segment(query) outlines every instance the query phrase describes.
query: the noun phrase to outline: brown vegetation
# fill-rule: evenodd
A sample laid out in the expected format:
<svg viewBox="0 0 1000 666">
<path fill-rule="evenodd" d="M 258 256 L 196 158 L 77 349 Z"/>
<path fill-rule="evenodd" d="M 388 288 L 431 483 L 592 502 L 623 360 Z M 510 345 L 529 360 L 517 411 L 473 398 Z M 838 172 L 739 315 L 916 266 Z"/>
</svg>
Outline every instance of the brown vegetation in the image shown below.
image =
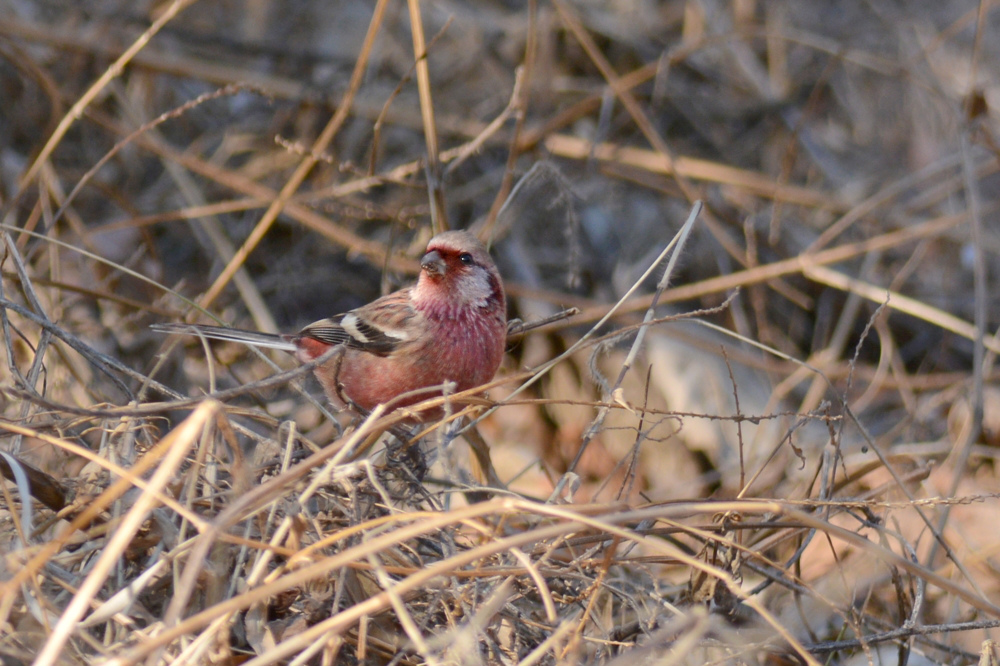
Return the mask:
<svg viewBox="0 0 1000 666">
<path fill-rule="evenodd" d="M 1000 13 L 988 3 L 621 1 L 333 2 L 170 0 L 157 3 L 0 0 L 0 340 L 0 664 L 572 664 L 997 663 L 1000 594 L 997 463 L 1000 426 L 996 289 L 1000 92 Z M 158 335 L 149 324 L 185 320 L 285 331 L 361 304 L 410 280 L 432 229 L 467 226 L 492 242 L 520 328 L 488 394 L 444 399 L 454 423 L 475 419 L 475 432 L 409 432 L 400 413 L 378 409 L 364 420 L 330 412 L 312 379 L 287 356 Z M 505 488 L 481 488 L 468 447 L 482 438 Z"/>
</svg>

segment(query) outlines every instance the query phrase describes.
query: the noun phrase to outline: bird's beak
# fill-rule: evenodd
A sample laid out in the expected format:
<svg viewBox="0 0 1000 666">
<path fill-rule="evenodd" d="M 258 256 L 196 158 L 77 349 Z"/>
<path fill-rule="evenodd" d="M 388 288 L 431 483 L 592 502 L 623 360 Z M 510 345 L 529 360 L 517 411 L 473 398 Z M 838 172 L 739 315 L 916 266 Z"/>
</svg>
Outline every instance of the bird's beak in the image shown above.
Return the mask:
<svg viewBox="0 0 1000 666">
<path fill-rule="evenodd" d="M 421 260 L 421 269 L 430 275 L 435 276 L 445 275 L 446 269 L 446 263 L 438 251 L 433 250 L 426 253 Z"/>
</svg>

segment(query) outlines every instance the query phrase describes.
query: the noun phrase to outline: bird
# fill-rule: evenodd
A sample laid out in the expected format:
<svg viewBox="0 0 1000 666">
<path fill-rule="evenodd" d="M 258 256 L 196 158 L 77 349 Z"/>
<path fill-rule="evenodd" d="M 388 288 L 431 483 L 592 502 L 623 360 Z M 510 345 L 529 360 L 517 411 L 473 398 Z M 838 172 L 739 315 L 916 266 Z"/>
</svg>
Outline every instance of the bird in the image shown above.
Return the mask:
<svg viewBox="0 0 1000 666">
<path fill-rule="evenodd" d="M 507 327 L 505 292 L 501 275 L 483 243 L 469 231 L 446 231 L 432 237 L 421 260 L 417 283 L 381 297 L 359 308 L 312 323 L 295 334 L 274 334 L 223 327 L 174 323 L 152 325 L 153 330 L 164 333 L 196 335 L 292 352 L 301 364 L 313 361 L 338 345 L 343 349 L 316 366 L 314 373 L 331 403 L 338 409 L 355 408 L 367 413 L 382 403 L 403 408 L 441 393 L 421 390 L 453 382 L 456 392 L 471 389 L 489 382 L 495 376 L 505 351 Z"/>
</svg>

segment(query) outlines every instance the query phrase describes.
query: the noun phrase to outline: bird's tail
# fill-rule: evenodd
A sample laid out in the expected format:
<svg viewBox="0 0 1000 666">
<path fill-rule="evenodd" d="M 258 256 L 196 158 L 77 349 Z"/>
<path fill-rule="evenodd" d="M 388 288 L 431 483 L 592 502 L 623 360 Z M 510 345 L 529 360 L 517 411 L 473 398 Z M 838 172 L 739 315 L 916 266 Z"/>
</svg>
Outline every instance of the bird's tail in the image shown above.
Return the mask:
<svg viewBox="0 0 1000 666">
<path fill-rule="evenodd" d="M 213 339 L 238 342 L 253 346 L 271 348 L 292 352 L 296 351 L 296 346 L 287 336 L 224 327 L 175 323 L 166 323 L 164 324 L 154 324 L 149 327 L 156 332 L 168 334 L 180 334 L 193 335 Z"/>
</svg>

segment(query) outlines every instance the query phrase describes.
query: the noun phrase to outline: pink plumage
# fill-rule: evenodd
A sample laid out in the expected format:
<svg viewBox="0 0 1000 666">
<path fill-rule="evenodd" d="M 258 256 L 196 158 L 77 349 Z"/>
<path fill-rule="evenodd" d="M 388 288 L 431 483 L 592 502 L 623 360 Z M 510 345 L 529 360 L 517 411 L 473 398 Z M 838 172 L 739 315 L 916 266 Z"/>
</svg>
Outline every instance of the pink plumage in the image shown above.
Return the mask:
<svg viewBox="0 0 1000 666">
<path fill-rule="evenodd" d="M 161 332 L 193 334 L 292 351 L 301 362 L 312 361 L 336 345 L 343 345 L 344 351 L 316 368 L 315 373 L 331 402 L 342 409 L 347 401 L 367 411 L 412 391 L 455 381 L 458 392 L 479 386 L 493 379 L 502 359 L 506 337 L 506 302 L 501 276 L 484 246 L 474 235 L 464 231 L 449 231 L 432 238 L 421 261 L 421 271 L 416 284 L 380 298 L 355 310 L 313 323 L 294 335 L 274 335 L 221 327 L 172 324 L 153 326 Z M 426 392 L 394 402 L 394 406 L 406 406 L 435 395 Z"/>
</svg>

